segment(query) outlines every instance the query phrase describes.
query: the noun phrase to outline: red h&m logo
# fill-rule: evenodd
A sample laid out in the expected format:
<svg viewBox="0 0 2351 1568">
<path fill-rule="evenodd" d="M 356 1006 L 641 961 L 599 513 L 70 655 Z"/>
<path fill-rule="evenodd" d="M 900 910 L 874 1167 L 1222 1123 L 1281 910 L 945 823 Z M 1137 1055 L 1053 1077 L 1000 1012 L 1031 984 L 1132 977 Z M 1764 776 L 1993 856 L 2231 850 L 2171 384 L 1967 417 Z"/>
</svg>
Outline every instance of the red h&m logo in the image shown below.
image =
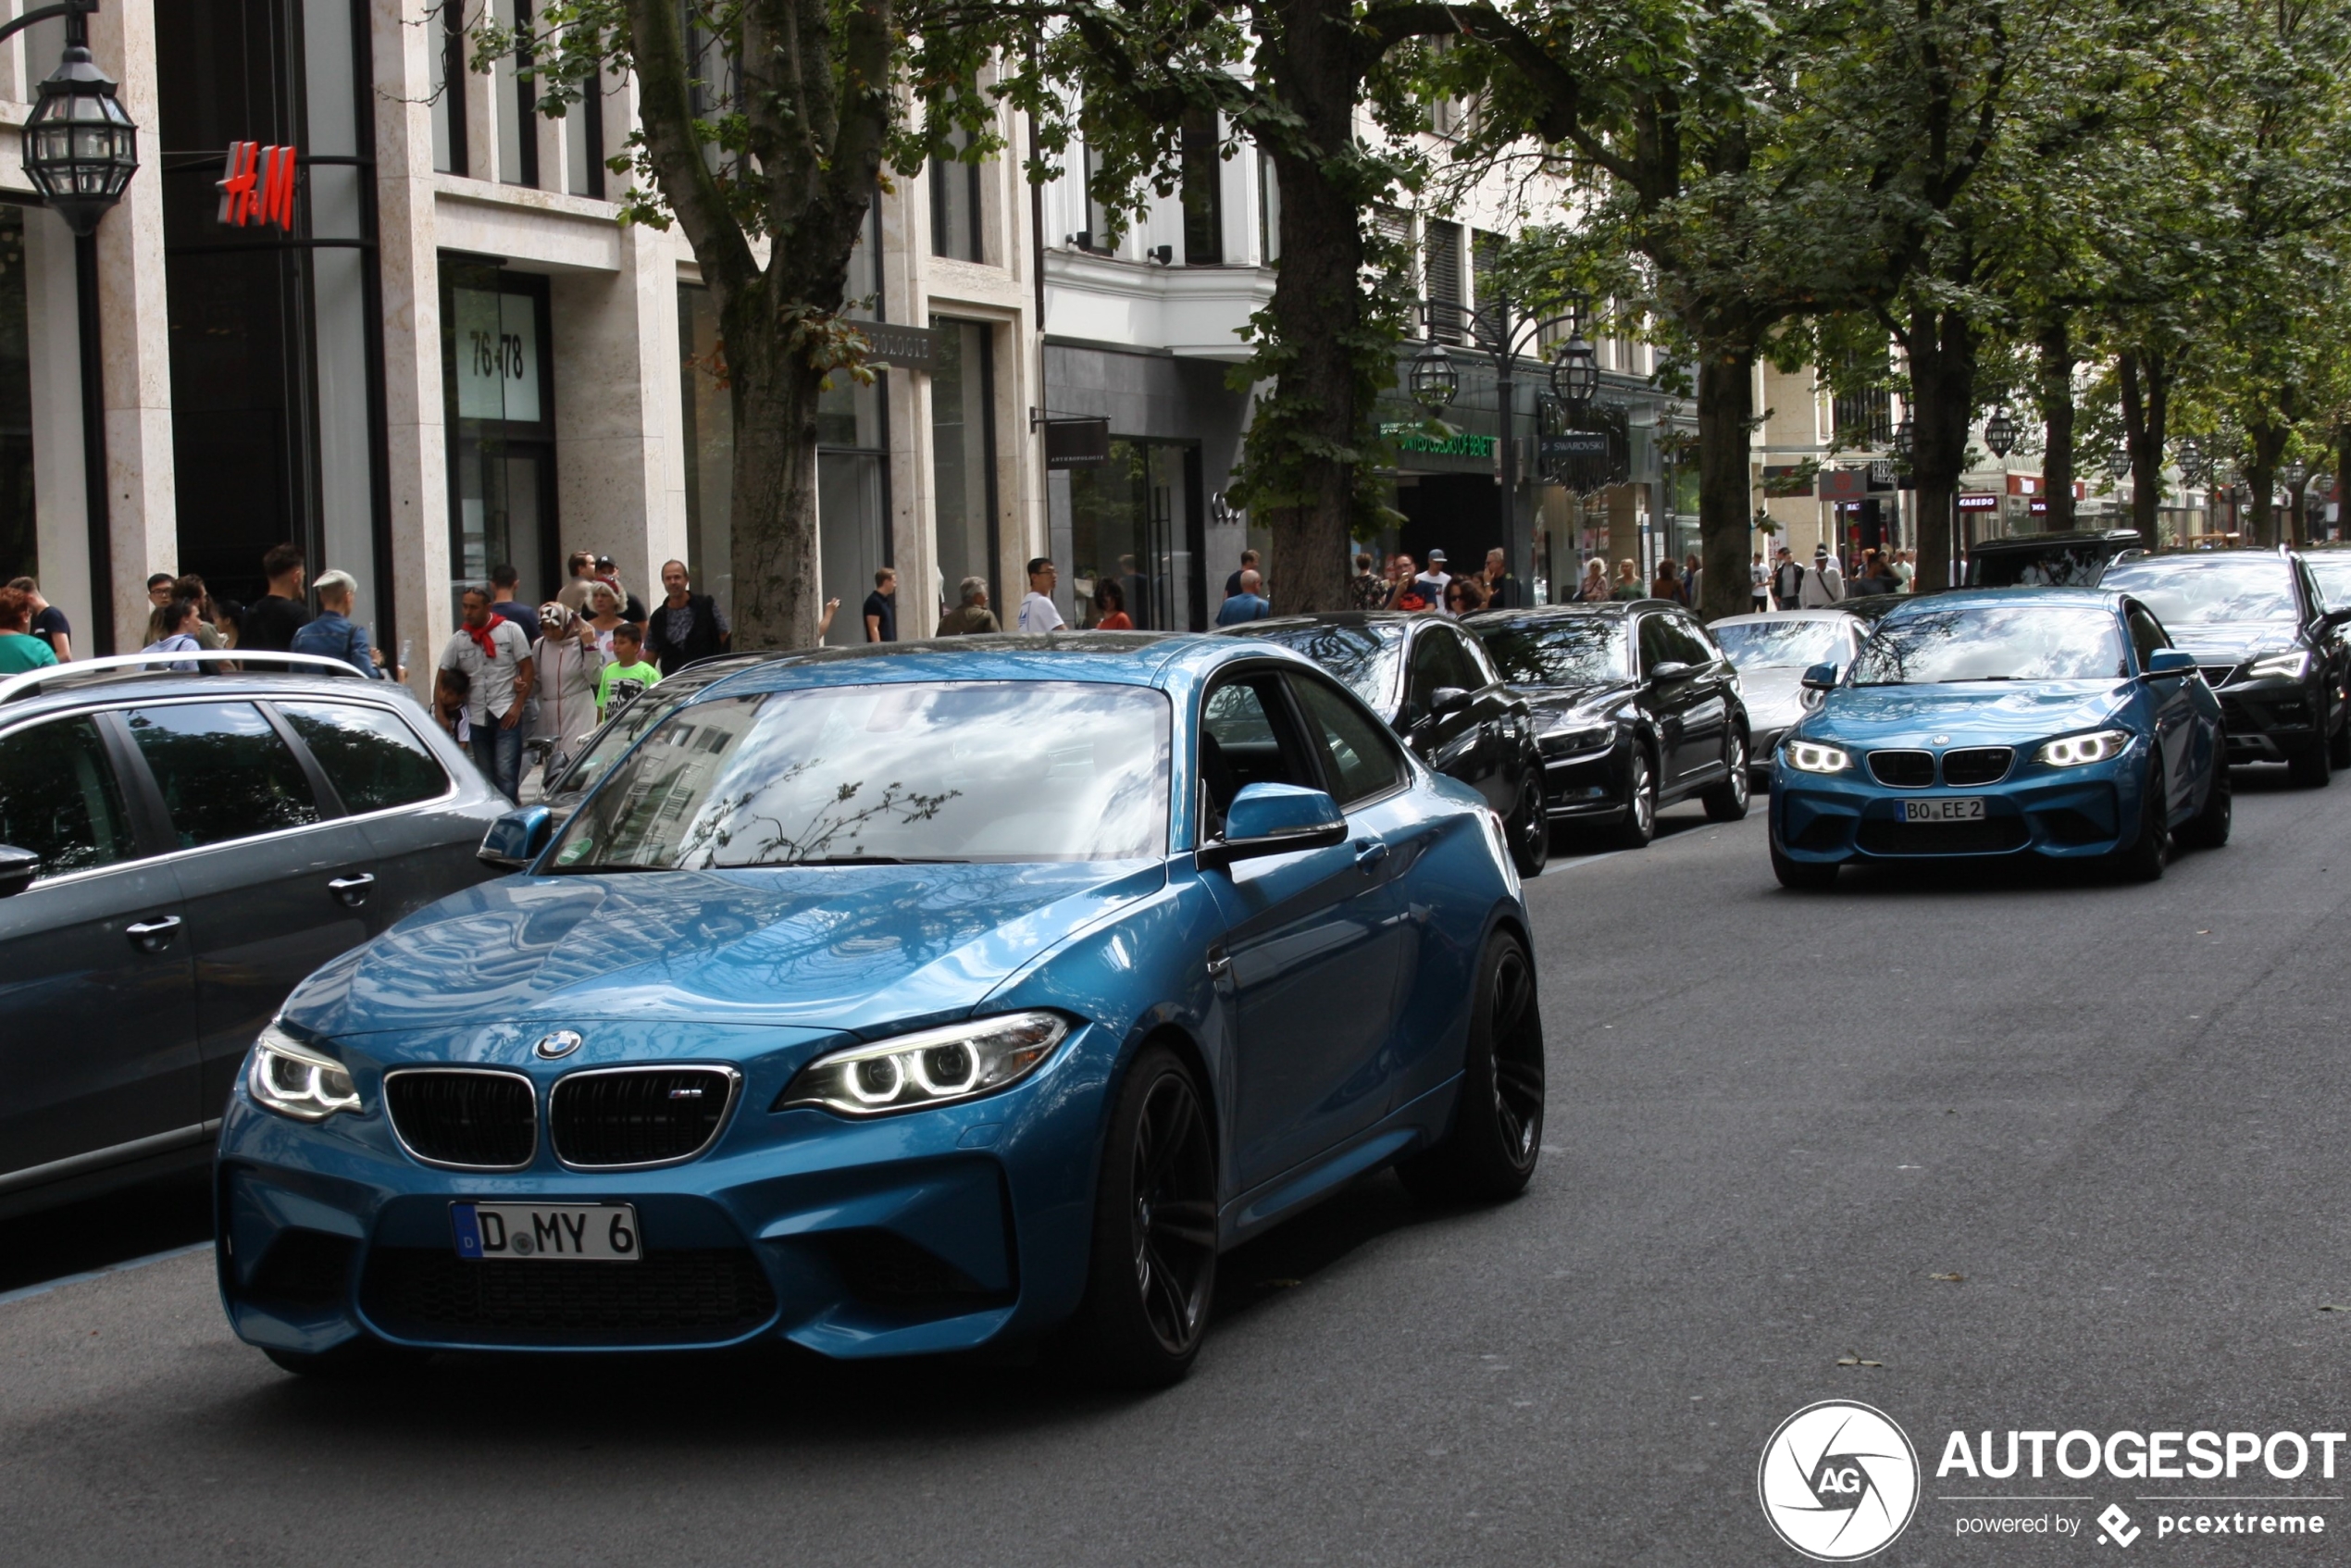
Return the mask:
<svg viewBox="0 0 2351 1568">
<path fill-rule="evenodd" d="M 217 182 L 222 193 L 218 221 L 231 226 L 276 224 L 290 233 L 294 228 L 294 197 L 297 155 L 294 146 L 264 145 L 248 141 L 230 144 L 222 180 Z"/>
</svg>

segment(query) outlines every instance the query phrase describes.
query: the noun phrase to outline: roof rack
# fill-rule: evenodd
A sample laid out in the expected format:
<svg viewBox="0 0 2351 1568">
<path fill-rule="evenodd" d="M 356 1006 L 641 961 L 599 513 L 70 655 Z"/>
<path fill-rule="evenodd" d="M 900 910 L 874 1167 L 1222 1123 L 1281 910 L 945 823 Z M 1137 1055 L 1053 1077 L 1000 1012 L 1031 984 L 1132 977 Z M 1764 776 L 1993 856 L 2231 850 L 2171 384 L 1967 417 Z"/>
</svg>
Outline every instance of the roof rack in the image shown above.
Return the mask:
<svg viewBox="0 0 2351 1568">
<path fill-rule="evenodd" d="M 36 695 L 54 686 L 87 677 L 134 674 L 195 676 L 205 672 L 173 670 L 172 666 L 193 661 L 200 665 L 227 665 L 243 661 L 266 662 L 272 667 L 255 674 L 318 675 L 367 679 L 355 666 L 341 659 L 316 655 L 257 650 L 193 650 L 112 656 L 75 661 L 40 668 L 0 681 L 0 704 Z"/>
</svg>

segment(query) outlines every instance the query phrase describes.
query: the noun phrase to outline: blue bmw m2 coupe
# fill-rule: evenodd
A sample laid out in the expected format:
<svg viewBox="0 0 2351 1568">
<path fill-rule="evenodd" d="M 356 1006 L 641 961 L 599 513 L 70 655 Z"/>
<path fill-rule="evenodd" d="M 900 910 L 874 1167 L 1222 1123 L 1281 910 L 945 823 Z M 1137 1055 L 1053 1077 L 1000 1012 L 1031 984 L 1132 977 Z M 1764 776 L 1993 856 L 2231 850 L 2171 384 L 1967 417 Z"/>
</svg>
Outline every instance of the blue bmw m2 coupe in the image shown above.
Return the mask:
<svg viewBox="0 0 2351 1568">
<path fill-rule="evenodd" d="M 1430 772 L 1348 691 L 1295 653 L 1258 641 L 1094 634 L 826 651 L 754 665 L 709 683 L 645 734 L 559 827 L 536 807 L 503 818 L 482 852 L 518 872 L 429 907 L 308 978 L 255 1045 L 227 1112 L 218 1156 L 218 1278 L 235 1331 L 291 1370 L 319 1371 L 421 1350 L 659 1350 L 782 1339 L 839 1358 L 939 1352 L 1053 1337 L 1113 1380 L 1145 1385 L 1180 1377 L 1201 1342 L 1220 1251 L 1385 1164 L 1421 1189 L 1498 1199 L 1528 1181 L 1539 1151 L 1545 1070 L 1527 921 L 1502 824 L 1473 790 Z"/>
<path fill-rule="evenodd" d="M 2175 649 L 2156 616 L 2130 595 L 2096 590 L 2021 589 L 1955 591 L 1921 598 L 1885 615 L 1847 669 L 1816 666 L 1805 678 L 1825 700 L 1784 738 L 1774 755 L 1770 818 L 1771 862 L 1781 884 L 1792 888 L 1828 887 L 1843 864 L 1934 857 L 2036 854 L 2054 859 L 2103 860 L 2132 878 L 2160 877 L 2173 840 L 2217 847 L 2231 830 L 2231 789 L 2220 707 L 2190 654 Z"/>
</svg>

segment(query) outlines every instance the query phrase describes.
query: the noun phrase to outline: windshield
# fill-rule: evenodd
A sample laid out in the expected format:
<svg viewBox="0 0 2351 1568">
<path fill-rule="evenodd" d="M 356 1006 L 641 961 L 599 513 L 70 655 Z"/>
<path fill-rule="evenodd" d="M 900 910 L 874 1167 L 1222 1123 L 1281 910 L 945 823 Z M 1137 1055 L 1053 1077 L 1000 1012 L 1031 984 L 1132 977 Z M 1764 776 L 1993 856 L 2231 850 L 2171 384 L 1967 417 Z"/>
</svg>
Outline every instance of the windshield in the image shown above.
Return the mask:
<svg viewBox="0 0 2351 1568">
<path fill-rule="evenodd" d="M 2021 604 L 1966 606 L 1916 612 L 1883 621 L 1863 647 L 1854 667 L 1853 685 L 1867 686 L 2018 680 L 2114 679 L 2127 675 L 2127 653 L 2116 616 L 2102 608 Z"/>
<path fill-rule="evenodd" d="M 2102 586 L 2130 592 L 2144 603 L 2169 630 L 2199 624 L 2274 621 L 2290 623 L 2298 621 L 2289 564 L 2272 555 L 2246 554 L 2243 556 L 2125 563 L 2108 570 Z"/>
<path fill-rule="evenodd" d="M 1627 663 L 1624 651 L 1626 621 L 1614 616 L 1565 617 L 1538 621 L 1525 621 L 1476 628 L 1486 649 L 1507 683 L 1535 686 L 1586 686 L 1624 678 Z"/>
<path fill-rule="evenodd" d="M 2330 608 L 2351 607 L 2351 553 L 2326 553 L 2310 554 L 2306 560 Z"/>
<path fill-rule="evenodd" d="M 1742 669 L 1774 667 L 1808 667 L 1818 663 L 1839 662 L 1846 647 L 1843 628 L 1834 620 L 1793 619 L 1712 625 L 1709 629 L 1734 665 Z"/>
<path fill-rule="evenodd" d="M 566 825 L 551 860 L 557 871 L 719 868 L 801 864 L 1078 861 L 1152 857 L 1163 852 L 1167 815 L 1170 703 L 1158 691 L 1103 683 L 974 681 L 817 688 L 706 701 L 675 712 L 617 767 Z"/>
<path fill-rule="evenodd" d="M 1393 706 L 1405 632 L 1400 625 L 1375 624 L 1363 626 L 1302 625 L 1271 628 L 1246 633 L 1282 644 L 1302 654 L 1344 682 L 1368 705 L 1384 713 Z"/>
</svg>

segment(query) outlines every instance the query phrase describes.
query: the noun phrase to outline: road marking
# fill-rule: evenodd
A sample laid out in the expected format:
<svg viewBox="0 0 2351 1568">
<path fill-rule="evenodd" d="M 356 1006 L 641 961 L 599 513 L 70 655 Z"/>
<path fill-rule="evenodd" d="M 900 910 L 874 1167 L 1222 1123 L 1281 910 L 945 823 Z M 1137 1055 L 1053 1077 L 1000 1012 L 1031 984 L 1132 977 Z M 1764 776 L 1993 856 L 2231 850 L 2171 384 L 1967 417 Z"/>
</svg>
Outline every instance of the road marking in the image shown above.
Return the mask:
<svg viewBox="0 0 2351 1568">
<path fill-rule="evenodd" d="M 190 1255 L 196 1252 L 213 1251 L 214 1242 L 206 1240 L 83 1272 L 0 1293 L 0 1306 L 43 1295 L 65 1287 Z"/>
</svg>

